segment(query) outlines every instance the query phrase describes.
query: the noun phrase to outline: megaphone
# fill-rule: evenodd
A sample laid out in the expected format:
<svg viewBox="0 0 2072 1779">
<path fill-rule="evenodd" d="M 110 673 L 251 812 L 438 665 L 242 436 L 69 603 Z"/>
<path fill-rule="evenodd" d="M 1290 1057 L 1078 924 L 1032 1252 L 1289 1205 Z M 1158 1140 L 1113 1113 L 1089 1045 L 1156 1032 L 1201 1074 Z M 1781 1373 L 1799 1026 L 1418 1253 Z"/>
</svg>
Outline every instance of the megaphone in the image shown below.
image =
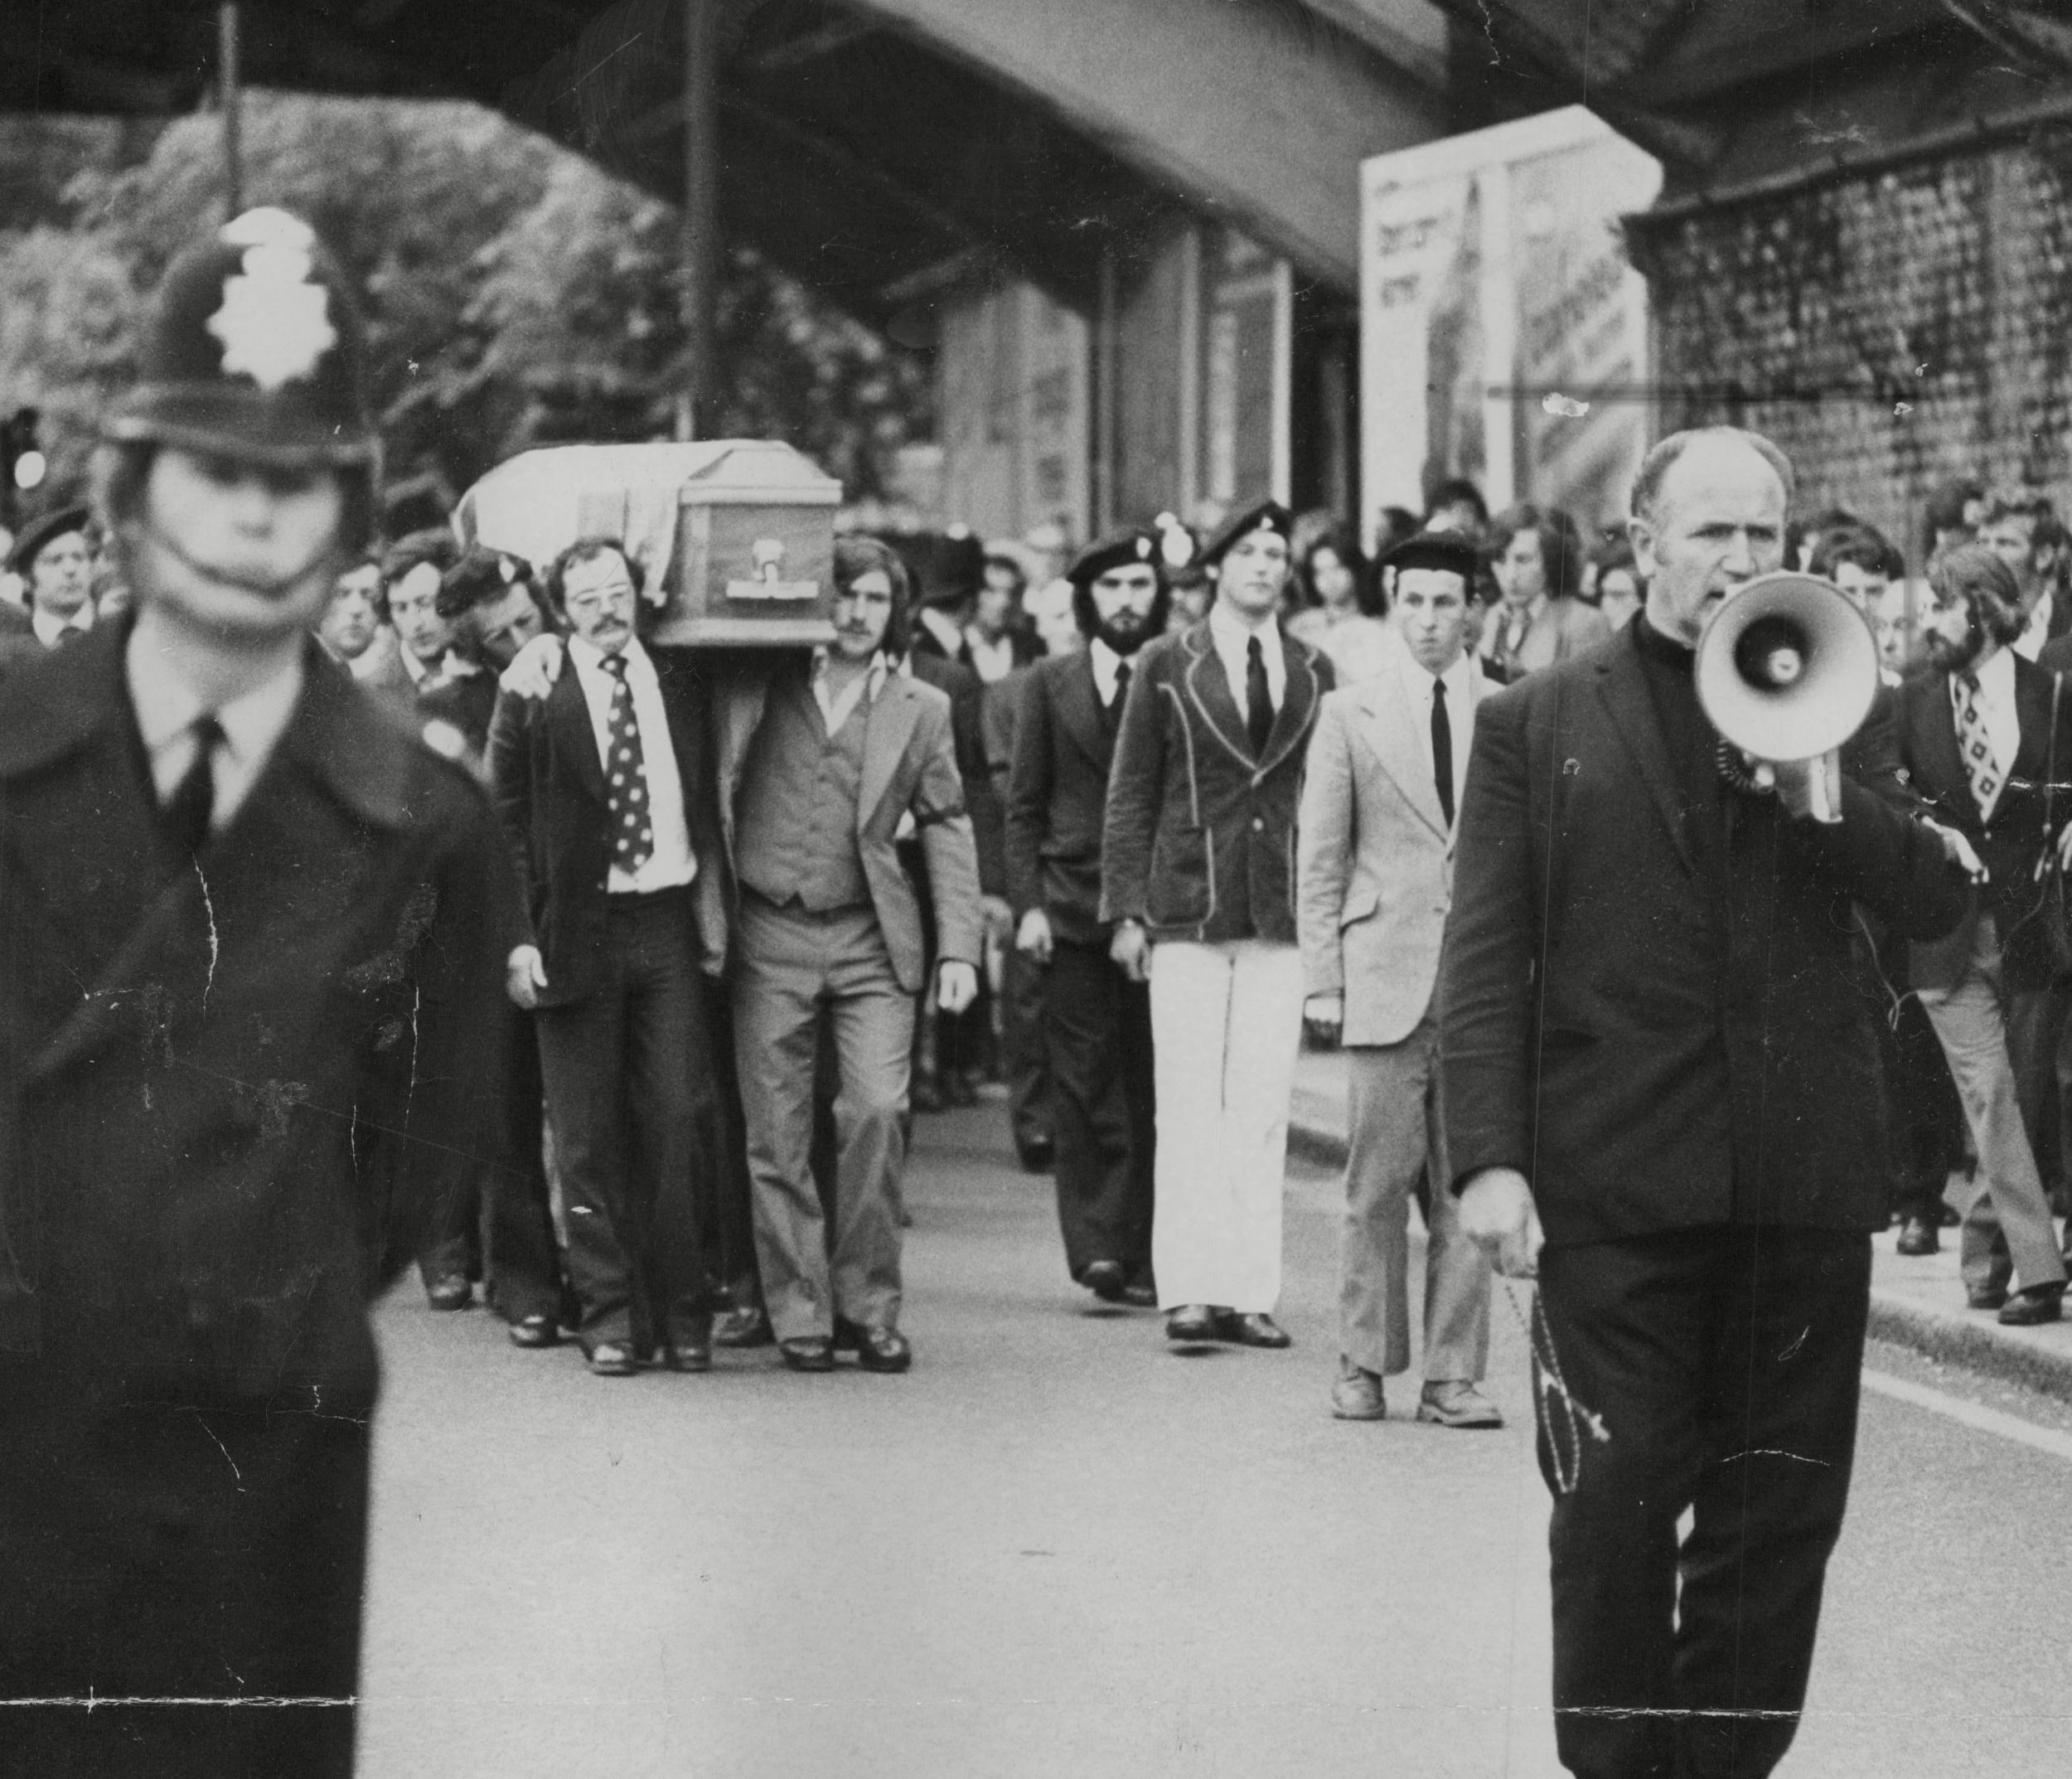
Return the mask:
<svg viewBox="0 0 2072 1779">
<path fill-rule="evenodd" d="M 1700 637 L 1694 665 L 1695 687 L 1702 706 L 1722 739 L 1759 762 L 1814 760 L 1833 752 L 1856 733 L 1870 713 L 1881 681 L 1878 643 L 1866 617 L 1832 582 L 1787 570 L 1743 583 L 1715 609 Z M 1816 811 L 1823 819 L 1833 819 L 1824 797 L 1816 793 Z"/>
</svg>

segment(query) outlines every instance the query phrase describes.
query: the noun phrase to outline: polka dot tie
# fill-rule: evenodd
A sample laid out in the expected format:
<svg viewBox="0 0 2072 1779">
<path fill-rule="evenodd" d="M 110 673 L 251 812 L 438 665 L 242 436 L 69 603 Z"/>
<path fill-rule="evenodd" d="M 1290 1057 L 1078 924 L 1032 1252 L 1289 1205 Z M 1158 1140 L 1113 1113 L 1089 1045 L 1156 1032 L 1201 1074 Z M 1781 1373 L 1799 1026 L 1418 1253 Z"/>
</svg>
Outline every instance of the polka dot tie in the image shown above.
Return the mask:
<svg viewBox="0 0 2072 1779">
<path fill-rule="evenodd" d="M 627 678 L 627 662 L 622 654 L 604 657 L 602 665 L 614 681 L 608 723 L 608 802 L 613 832 L 612 865 L 629 875 L 637 872 L 653 854 L 653 828 L 641 735 Z"/>
</svg>

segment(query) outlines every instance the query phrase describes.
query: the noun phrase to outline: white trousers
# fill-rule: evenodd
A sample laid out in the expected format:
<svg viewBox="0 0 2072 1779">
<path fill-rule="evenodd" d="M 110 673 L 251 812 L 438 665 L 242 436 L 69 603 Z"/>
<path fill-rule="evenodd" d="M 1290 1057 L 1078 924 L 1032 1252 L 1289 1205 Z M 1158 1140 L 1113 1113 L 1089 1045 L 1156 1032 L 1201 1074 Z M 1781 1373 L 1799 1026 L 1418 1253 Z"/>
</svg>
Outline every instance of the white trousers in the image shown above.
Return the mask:
<svg viewBox="0 0 2072 1779">
<path fill-rule="evenodd" d="M 1282 1193 L 1290 1097 L 1300 1035 L 1304 981 L 1299 948 L 1249 940 L 1213 944 L 1159 941 L 1151 949 L 1150 992 L 1155 1057 L 1157 1142 L 1152 1259 L 1162 1308 L 1202 1303 L 1243 1312 L 1271 1312 L 1277 1302 L 1281 1280 Z"/>
</svg>

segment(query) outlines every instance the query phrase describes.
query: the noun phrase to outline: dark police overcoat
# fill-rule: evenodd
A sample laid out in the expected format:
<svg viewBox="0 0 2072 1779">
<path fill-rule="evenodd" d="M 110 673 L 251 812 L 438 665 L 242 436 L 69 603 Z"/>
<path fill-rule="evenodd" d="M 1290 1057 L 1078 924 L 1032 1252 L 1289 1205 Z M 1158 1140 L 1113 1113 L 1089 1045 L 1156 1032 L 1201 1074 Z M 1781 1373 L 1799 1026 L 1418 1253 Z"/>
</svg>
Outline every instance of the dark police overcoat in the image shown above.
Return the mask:
<svg viewBox="0 0 2072 1779">
<path fill-rule="evenodd" d="M 511 930 L 506 862 L 485 798 L 467 778 L 394 725 L 312 644 L 297 710 L 249 798 L 197 860 L 167 847 L 123 676 L 126 626 L 106 626 L 78 645 L 0 673 L 0 1697 L 55 1701 L 3 1714 L 9 1764 L 41 1773 L 349 1773 L 376 1358 L 365 1305 L 476 1146 L 465 1118 L 495 1060 L 487 1018 Z M 77 1708 L 85 1697 L 148 1703 Z"/>
</svg>

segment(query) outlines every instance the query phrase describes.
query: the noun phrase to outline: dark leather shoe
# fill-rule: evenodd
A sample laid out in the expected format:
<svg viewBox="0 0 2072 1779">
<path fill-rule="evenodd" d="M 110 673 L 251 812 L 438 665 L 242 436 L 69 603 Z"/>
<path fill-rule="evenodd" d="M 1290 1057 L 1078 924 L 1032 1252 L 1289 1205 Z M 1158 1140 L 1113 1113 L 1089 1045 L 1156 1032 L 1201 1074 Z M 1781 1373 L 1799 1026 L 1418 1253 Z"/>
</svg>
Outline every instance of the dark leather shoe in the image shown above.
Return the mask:
<svg viewBox="0 0 2072 1779">
<path fill-rule="evenodd" d="M 2011 1295 L 1997 1315 L 1999 1325 L 2009 1326 L 2032 1326 L 2060 1321 L 2065 1285 L 2060 1282 L 2029 1287 Z"/>
<path fill-rule="evenodd" d="M 944 1074 L 942 1083 L 943 1092 L 949 1105 L 957 1109 L 966 1109 L 976 1105 L 978 1098 L 975 1083 L 969 1074 L 961 1070 L 951 1070 Z"/>
<path fill-rule="evenodd" d="M 1101 1259 L 1089 1263 L 1082 1270 L 1081 1283 L 1103 1302 L 1114 1303 L 1123 1300 L 1126 1289 L 1126 1275 L 1121 1263 L 1111 1259 Z"/>
<path fill-rule="evenodd" d="M 855 1352 L 859 1368 L 865 1371 L 879 1374 L 904 1373 L 911 1367 L 913 1355 L 910 1343 L 893 1329 L 874 1328 L 861 1331 Z"/>
<path fill-rule="evenodd" d="M 1054 1142 L 1047 1137 L 1038 1137 L 1017 1144 L 1019 1161 L 1023 1170 L 1032 1174 L 1048 1174 L 1053 1171 L 1055 1159 Z"/>
<path fill-rule="evenodd" d="M 1993 1311 L 2002 1308 L 2008 1301 L 2008 1292 L 2005 1286 L 1990 1286 L 1967 1291 L 1967 1308 L 1974 1311 Z"/>
<path fill-rule="evenodd" d="M 832 1343 L 826 1336 L 797 1336 L 778 1342 L 780 1355 L 785 1365 L 794 1371 L 819 1373 L 831 1372 L 835 1368 Z"/>
<path fill-rule="evenodd" d="M 1155 1285 L 1149 1282 L 1133 1282 L 1125 1287 L 1121 1300 L 1129 1307 L 1154 1309 L 1158 1306 L 1158 1295 Z"/>
<path fill-rule="evenodd" d="M 510 1325 L 508 1331 L 511 1342 L 520 1348 L 536 1349 L 551 1347 L 558 1344 L 560 1337 L 554 1316 L 548 1313 L 535 1313 L 520 1318 Z"/>
<path fill-rule="evenodd" d="M 1939 1230 L 1936 1226 L 1924 1217 L 1910 1215 L 1904 1219 L 1895 1243 L 1896 1252 L 1902 1255 L 1915 1257 L 1931 1255 L 1939 1252 Z"/>
<path fill-rule="evenodd" d="M 1218 1337 L 1216 1317 L 1209 1306 L 1203 1305 L 1188 1305 L 1175 1307 L 1168 1313 L 1165 1327 L 1166 1338 L 1176 1343 L 1193 1344 L 1212 1342 Z"/>
<path fill-rule="evenodd" d="M 712 1345 L 709 1336 L 704 1339 L 687 1339 L 669 1342 L 663 1350 L 663 1364 L 669 1370 L 682 1373 L 703 1373 L 711 1371 L 713 1362 Z"/>
<path fill-rule="evenodd" d="M 944 1110 L 946 1103 L 941 1079 L 936 1075 L 917 1073 L 912 1081 L 909 1092 L 910 1106 L 915 1112 L 934 1113 Z"/>
<path fill-rule="evenodd" d="M 586 1347 L 585 1355 L 588 1368 L 593 1374 L 611 1377 L 627 1376 L 637 1374 L 641 1366 L 635 1346 L 629 1341 L 601 1341 Z"/>
<path fill-rule="evenodd" d="M 427 1286 L 427 1298 L 431 1309 L 441 1311 L 462 1311 L 472 1305 L 473 1295 L 471 1282 L 464 1274 L 447 1274 L 436 1278 Z"/>
<path fill-rule="evenodd" d="M 714 1318 L 712 1333 L 712 1345 L 726 1348 L 753 1348 L 772 1344 L 775 1337 L 765 1311 L 760 1306 L 752 1306 L 723 1310 Z"/>
<path fill-rule="evenodd" d="M 1217 1317 L 1218 1337 L 1232 1344 L 1268 1349 L 1282 1349 L 1291 1345 L 1290 1339 L 1267 1313 L 1222 1311 Z"/>
</svg>

